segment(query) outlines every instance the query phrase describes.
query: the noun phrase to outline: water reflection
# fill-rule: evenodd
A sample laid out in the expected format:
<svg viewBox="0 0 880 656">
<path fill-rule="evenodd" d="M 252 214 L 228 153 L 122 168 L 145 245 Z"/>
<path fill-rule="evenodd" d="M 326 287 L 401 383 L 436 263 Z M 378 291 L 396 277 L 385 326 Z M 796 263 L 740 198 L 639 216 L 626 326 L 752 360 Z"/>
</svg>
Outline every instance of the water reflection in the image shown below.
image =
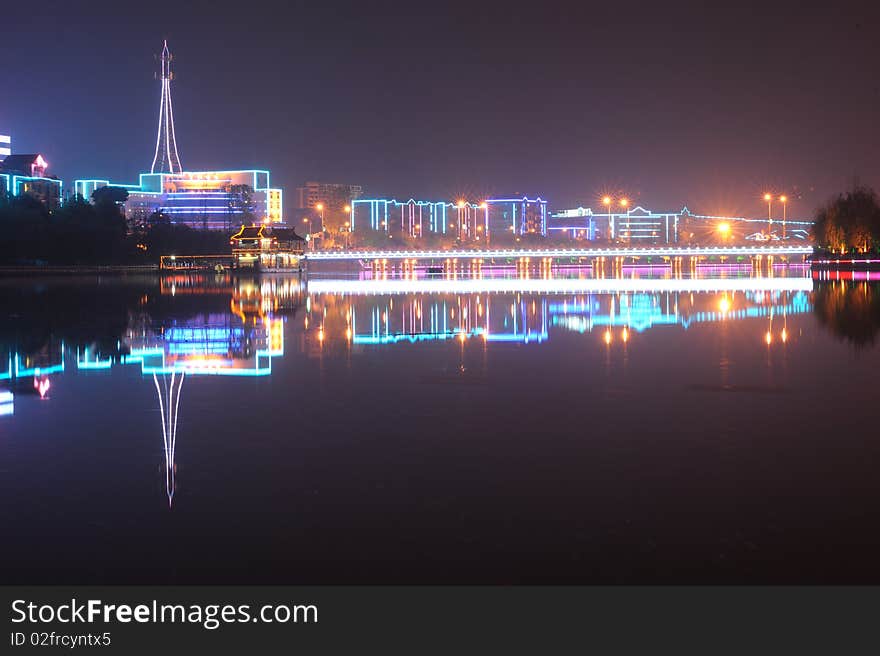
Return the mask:
<svg viewBox="0 0 880 656">
<path fill-rule="evenodd" d="M 47 401 L 55 377 L 67 373 L 105 371 L 117 366 L 137 366 L 155 389 L 163 442 L 165 489 L 170 506 L 175 492 L 176 463 L 175 456 L 183 381 L 189 376 L 269 376 L 272 371 L 272 360 L 284 354 L 284 321 L 297 312 L 303 291 L 300 279 L 260 280 L 195 275 L 168 277 L 153 281 L 86 288 L 87 297 L 80 288 L 59 281 L 58 288 L 34 285 L 29 295 L 3 288 L 3 294 L 16 310 L 12 327 L 3 336 L 2 350 L 6 352 L 7 367 L 0 374 L 0 382 L 11 388 L 0 396 L 0 415 L 14 414 L 14 394 L 35 393 Z M 44 313 L 47 302 L 55 306 L 58 322 Z M 127 318 L 107 325 L 106 316 Z M 110 336 L 115 327 L 119 332 Z"/>
<path fill-rule="evenodd" d="M 651 277 L 618 279 L 562 276 L 443 279 L 391 278 L 376 280 L 316 279 L 307 282 L 297 277 L 235 278 L 228 275 L 186 275 L 161 278 L 109 279 L 95 283 L 72 279 L 0 286 L 3 307 L 11 309 L 0 331 L 0 416 L 14 417 L 15 404 L 29 397 L 51 403 L 52 391 L 63 384 L 63 377 L 85 373 L 95 376 L 120 368 L 139 372 L 149 387 L 152 409 L 158 410 L 155 429 L 161 431 L 165 492 L 170 506 L 176 491 L 178 426 L 186 413 L 185 388 L 205 377 L 269 377 L 288 348 L 309 355 L 390 351 L 408 345 L 423 348 L 446 342 L 460 343 L 457 381 L 478 382 L 487 374 L 487 350 L 515 345 L 538 349 L 565 334 L 574 339 L 591 339 L 597 348 L 627 347 L 633 340 L 657 330 L 688 330 L 701 325 L 740 324 L 758 346 L 792 341 L 787 319 L 814 311 L 820 322 L 840 338 L 861 346 L 873 344 L 880 326 L 880 297 L 874 284 L 866 281 L 814 281 L 805 276 L 685 278 Z M 466 370 L 464 345 L 473 342 L 482 344 L 484 356 L 479 375 Z M 425 376 L 425 381 L 447 380 L 441 376 Z"/>
<path fill-rule="evenodd" d="M 707 280 L 703 279 L 677 280 L 660 279 L 624 280 L 567 279 L 543 280 L 535 287 L 513 279 L 447 281 L 415 280 L 351 281 L 310 281 L 304 326 L 317 331 L 319 345 L 344 340 L 354 345 L 384 345 L 478 338 L 486 342 L 510 342 L 537 345 L 549 340 L 554 329 L 582 333 L 598 332 L 607 344 L 614 340 L 616 333 L 626 343 L 632 332 L 642 333 L 654 327 L 676 325 L 686 329 L 696 324 L 766 318 L 772 326 L 773 319 L 810 312 L 810 279 L 796 278 Z M 782 326 L 781 340 L 786 341 L 787 334 Z"/>
<path fill-rule="evenodd" d="M 849 279 L 817 280 L 815 284 L 814 301 L 814 311 L 819 323 L 839 340 L 850 343 L 858 349 L 873 346 L 880 331 L 880 283 L 866 279 L 855 280 Z"/>
</svg>

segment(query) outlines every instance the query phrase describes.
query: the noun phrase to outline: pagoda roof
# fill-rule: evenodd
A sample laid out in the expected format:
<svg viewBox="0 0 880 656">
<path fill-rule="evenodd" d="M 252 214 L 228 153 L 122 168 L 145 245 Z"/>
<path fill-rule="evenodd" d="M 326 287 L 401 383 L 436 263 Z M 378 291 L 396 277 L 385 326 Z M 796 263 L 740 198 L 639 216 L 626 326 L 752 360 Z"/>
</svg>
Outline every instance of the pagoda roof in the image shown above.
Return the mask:
<svg viewBox="0 0 880 656">
<path fill-rule="evenodd" d="M 246 226 L 242 225 L 239 231 L 230 238 L 233 239 L 244 240 L 259 239 L 264 237 L 263 231 L 265 226 L 261 225 Z"/>
<path fill-rule="evenodd" d="M 305 241 L 304 237 L 297 234 L 293 228 L 284 228 L 270 227 L 268 231 L 268 236 L 281 241 Z"/>
</svg>

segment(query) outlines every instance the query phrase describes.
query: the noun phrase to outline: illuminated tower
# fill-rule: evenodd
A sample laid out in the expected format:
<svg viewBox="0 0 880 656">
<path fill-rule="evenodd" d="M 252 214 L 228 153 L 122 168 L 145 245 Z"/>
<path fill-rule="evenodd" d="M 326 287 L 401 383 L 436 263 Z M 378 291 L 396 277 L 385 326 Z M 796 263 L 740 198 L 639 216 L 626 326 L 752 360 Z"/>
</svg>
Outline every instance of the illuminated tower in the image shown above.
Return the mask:
<svg viewBox="0 0 880 656">
<path fill-rule="evenodd" d="M 173 75 L 171 69 L 172 56 L 168 48 L 166 39 L 161 57 L 161 81 L 162 87 L 156 148 L 154 158 L 151 169 L 151 173 L 178 173 L 182 171 L 176 144 L 170 86 Z"/>
<path fill-rule="evenodd" d="M 177 424 L 178 411 L 181 392 L 185 374 L 181 372 L 178 377 L 175 373 L 171 373 L 170 382 L 163 373 L 161 387 L 157 374 L 153 374 L 154 381 L 159 401 L 159 406 L 161 414 L 165 459 L 166 492 L 170 508 L 175 490 L 175 455 Z"/>
</svg>

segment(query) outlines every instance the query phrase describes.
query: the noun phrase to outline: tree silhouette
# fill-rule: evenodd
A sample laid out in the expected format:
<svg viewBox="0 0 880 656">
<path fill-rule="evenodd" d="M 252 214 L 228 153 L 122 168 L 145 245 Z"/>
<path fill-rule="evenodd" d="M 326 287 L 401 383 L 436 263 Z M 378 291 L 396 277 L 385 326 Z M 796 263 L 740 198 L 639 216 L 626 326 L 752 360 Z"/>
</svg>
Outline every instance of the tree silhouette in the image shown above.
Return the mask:
<svg viewBox="0 0 880 656">
<path fill-rule="evenodd" d="M 851 252 L 864 253 L 876 251 L 880 245 L 880 205 L 873 189 L 863 186 L 856 186 L 851 190 L 836 197 L 818 210 L 812 232 L 814 238 L 818 246 L 838 253 Z"/>
</svg>

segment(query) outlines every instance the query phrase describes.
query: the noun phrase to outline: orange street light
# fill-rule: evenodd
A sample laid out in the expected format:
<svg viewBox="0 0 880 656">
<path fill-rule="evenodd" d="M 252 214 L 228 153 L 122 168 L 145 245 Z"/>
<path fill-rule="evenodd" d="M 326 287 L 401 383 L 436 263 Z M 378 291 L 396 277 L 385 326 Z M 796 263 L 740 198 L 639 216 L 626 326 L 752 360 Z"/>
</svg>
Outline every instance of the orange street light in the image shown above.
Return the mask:
<svg viewBox="0 0 880 656">
<path fill-rule="evenodd" d="M 768 193 L 764 193 L 764 199 L 768 204 L 768 237 L 770 232 L 772 232 L 772 214 L 771 210 L 772 198 L 772 194 Z"/>
<path fill-rule="evenodd" d="M 321 223 L 321 228 L 322 234 L 325 230 L 324 223 L 324 205 L 322 202 L 318 202 L 315 206 L 315 209 L 320 213 Z"/>
<path fill-rule="evenodd" d="M 457 207 L 458 209 L 462 209 L 464 208 L 466 204 L 464 200 L 459 200 L 457 203 Z"/>
<path fill-rule="evenodd" d="M 612 240 L 614 237 L 614 224 L 613 217 L 611 211 L 612 197 L 605 195 L 602 200 L 608 211 L 610 236 Z"/>
<path fill-rule="evenodd" d="M 783 217 L 782 221 L 783 233 L 783 240 L 786 236 L 786 210 L 787 196 L 781 195 L 778 200 L 782 203 L 783 211 Z"/>
<path fill-rule="evenodd" d="M 343 209 L 345 213 L 350 213 L 351 209 L 351 206 L 349 205 L 345 205 Z"/>
</svg>

